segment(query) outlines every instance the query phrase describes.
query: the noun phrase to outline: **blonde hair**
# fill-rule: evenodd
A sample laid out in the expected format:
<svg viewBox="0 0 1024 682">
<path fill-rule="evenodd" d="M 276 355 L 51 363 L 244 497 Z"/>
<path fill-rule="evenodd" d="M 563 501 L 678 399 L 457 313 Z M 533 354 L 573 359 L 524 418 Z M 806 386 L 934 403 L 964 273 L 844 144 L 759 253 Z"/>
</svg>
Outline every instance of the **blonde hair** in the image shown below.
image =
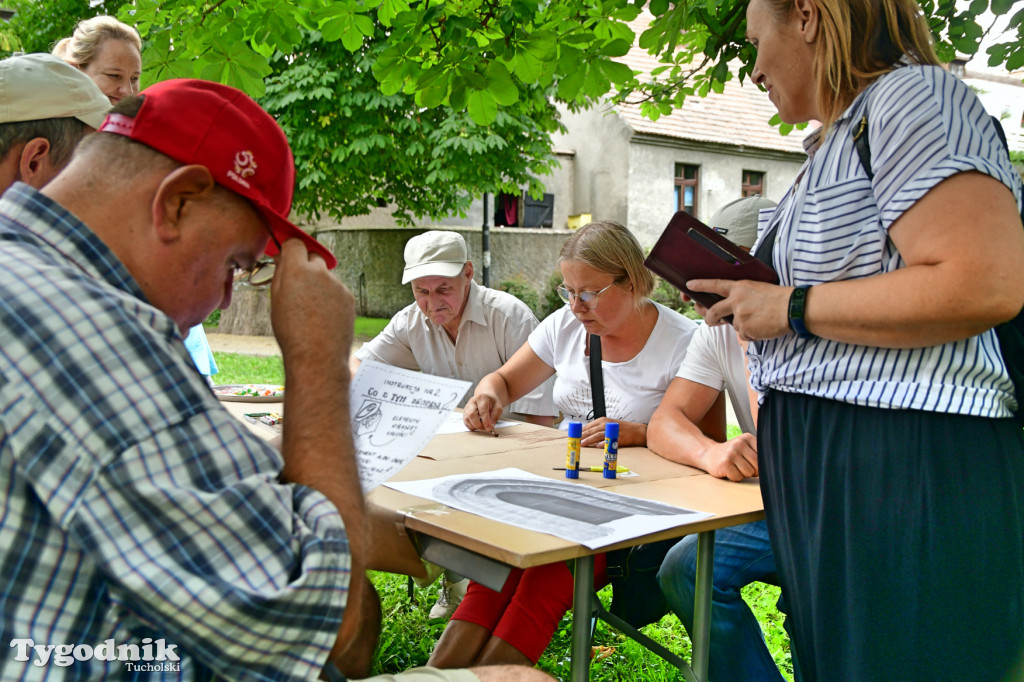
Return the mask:
<svg viewBox="0 0 1024 682">
<path fill-rule="evenodd" d="M 902 59 L 920 65 L 940 65 L 926 19 L 917 0 L 812 0 L 819 10 L 818 37 L 816 41 L 815 70 L 819 109 L 825 131 L 870 83 L 899 66 Z M 764 0 L 777 21 L 787 19 L 795 8 L 794 0 Z"/>
<path fill-rule="evenodd" d="M 136 29 L 110 16 L 101 15 L 80 21 L 76 26 L 71 37 L 60 40 L 53 48 L 52 54 L 75 66 L 83 67 L 89 64 L 103 40 L 109 38 L 125 41 L 132 45 L 141 53 L 141 39 Z"/>
<path fill-rule="evenodd" d="M 558 263 L 565 261 L 578 261 L 601 272 L 613 275 L 619 280 L 628 279 L 632 285 L 634 300 L 639 309 L 644 299 L 653 291 L 655 282 L 652 273 L 643 266 L 644 258 L 643 250 L 633 234 L 621 224 L 613 221 L 592 222 L 581 228 L 566 241 L 561 250 Z"/>
</svg>

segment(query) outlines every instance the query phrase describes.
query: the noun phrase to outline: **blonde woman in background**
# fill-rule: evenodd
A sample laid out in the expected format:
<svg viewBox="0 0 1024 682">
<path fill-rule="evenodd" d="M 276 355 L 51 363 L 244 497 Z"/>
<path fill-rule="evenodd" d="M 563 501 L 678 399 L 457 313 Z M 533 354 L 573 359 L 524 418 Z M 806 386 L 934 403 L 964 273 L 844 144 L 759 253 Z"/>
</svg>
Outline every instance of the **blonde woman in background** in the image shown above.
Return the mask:
<svg viewBox="0 0 1024 682">
<path fill-rule="evenodd" d="M 112 104 L 117 104 L 122 98 L 139 92 L 141 71 L 141 39 L 136 29 L 110 16 L 101 15 L 79 21 L 71 37 L 60 40 L 53 48 L 52 53 L 83 72 L 92 79 Z M 208 377 L 219 372 L 203 328 L 199 325 L 190 330 L 185 340 L 186 347 L 200 373 Z"/>
<path fill-rule="evenodd" d="M 109 16 L 102 15 L 79 21 L 72 36 L 61 40 L 53 48 L 52 53 L 81 70 L 96 83 L 114 105 L 124 97 L 138 92 L 141 73 L 141 39 L 136 29 Z"/>
</svg>

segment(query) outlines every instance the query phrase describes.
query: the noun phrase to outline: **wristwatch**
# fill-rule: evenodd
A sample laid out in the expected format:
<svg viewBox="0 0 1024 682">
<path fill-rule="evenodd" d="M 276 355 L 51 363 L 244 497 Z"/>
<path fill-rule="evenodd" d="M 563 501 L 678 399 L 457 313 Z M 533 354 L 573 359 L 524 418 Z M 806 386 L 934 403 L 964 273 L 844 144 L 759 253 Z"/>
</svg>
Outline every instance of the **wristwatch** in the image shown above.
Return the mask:
<svg viewBox="0 0 1024 682">
<path fill-rule="evenodd" d="M 814 335 L 808 331 L 804 321 L 805 307 L 808 289 L 811 285 L 801 285 L 794 288 L 791 294 L 788 307 L 789 325 L 799 338 L 804 339 L 812 338 Z"/>
</svg>

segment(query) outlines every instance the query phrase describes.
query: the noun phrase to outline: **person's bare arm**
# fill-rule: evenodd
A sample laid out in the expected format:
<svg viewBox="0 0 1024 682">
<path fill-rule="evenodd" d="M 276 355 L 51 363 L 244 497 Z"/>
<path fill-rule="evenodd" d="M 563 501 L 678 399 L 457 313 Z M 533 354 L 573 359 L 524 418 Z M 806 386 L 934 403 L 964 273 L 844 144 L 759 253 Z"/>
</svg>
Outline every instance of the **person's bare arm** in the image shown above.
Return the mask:
<svg viewBox="0 0 1024 682">
<path fill-rule="evenodd" d="M 349 355 L 349 368 L 351 376 L 355 376 L 361 364 L 361 360 L 354 354 Z"/>
<path fill-rule="evenodd" d="M 272 325 L 282 353 L 287 384 L 284 401 L 287 420 L 282 433 L 283 481 L 305 485 L 322 492 L 339 511 L 345 526 L 351 552 L 351 578 L 346 609 L 331 659 L 360 639 L 364 615 L 372 612 L 372 587 L 365 577 L 365 558 L 367 553 L 366 514 L 357 469 L 349 419 L 349 383 L 348 350 L 351 346 L 354 317 L 354 299 L 350 291 L 328 271 L 322 259 L 308 254 L 299 240 L 289 240 L 283 244 L 272 289 Z"/>
<path fill-rule="evenodd" d="M 892 348 L 922 347 L 966 339 L 1014 317 L 1024 305 L 1024 232 L 1013 195 L 1006 186 L 989 176 L 974 171 L 956 174 L 937 185 L 909 209 L 889 228 L 889 235 L 907 266 L 885 274 L 815 285 L 808 293 L 805 311 L 805 326 L 816 336 L 849 343 Z M 788 303 L 792 288 L 746 281 L 694 280 L 688 287 L 727 296 L 708 311 L 707 323 L 718 324 L 728 315 L 734 315 L 733 325 L 744 339 L 766 339 L 788 334 Z"/>
<path fill-rule="evenodd" d="M 758 475 L 756 445 L 756 437 L 751 434 L 744 434 L 724 442 L 718 442 L 704 435 L 696 424 L 702 421 L 714 405 L 719 404 L 723 392 L 690 380 L 676 377 L 670 385 L 662 401 L 652 417 L 647 434 L 649 449 L 666 459 L 699 468 L 714 476 L 736 481 Z"/>
<path fill-rule="evenodd" d="M 419 554 L 404 526 L 405 516 L 401 513 L 371 502 L 367 502 L 367 537 L 374 539 L 365 560 L 366 569 L 408 575 L 418 578 L 426 578 L 427 573 Z"/>
<path fill-rule="evenodd" d="M 555 417 L 550 415 L 542 415 L 522 414 L 517 416 L 521 418 L 525 422 L 547 427 L 554 427 Z"/>
<path fill-rule="evenodd" d="M 500 417 L 504 407 L 520 398 L 554 374 L 554 370 L 540 359 L 527 342 L 499 369 L 487 375 L 478 383 L 473 396 L 467 403 L 463 412 L 465 426 L 471 430 L 484 430 L 492 428 Z"/>
</svg>

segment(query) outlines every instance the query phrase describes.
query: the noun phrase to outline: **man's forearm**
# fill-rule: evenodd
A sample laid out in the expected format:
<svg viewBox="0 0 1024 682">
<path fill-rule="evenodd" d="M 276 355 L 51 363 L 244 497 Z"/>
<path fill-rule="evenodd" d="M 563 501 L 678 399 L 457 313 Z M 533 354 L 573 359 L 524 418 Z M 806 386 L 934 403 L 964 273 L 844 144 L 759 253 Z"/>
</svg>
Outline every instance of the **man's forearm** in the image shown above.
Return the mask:
<svg viewBox="0 0 1024 682">
<path fill-rule="evenodd" d="M 285 462 L 282 472 L 282 480 L 308 486 L 321 492 L 336 506 L 344 521 L 354 557 L 364 557 L 365 506 L 360 484 L 350 423 L 349 396 L 350 372 L 345 362 L 333 361 L 318 362 L 316 358 L 289 358 L 285 356 L 285 369 L 288 385 L 285 395 L 285 412 L 288 416 L 283 432 L 282 449 Z"/>
</svg>

